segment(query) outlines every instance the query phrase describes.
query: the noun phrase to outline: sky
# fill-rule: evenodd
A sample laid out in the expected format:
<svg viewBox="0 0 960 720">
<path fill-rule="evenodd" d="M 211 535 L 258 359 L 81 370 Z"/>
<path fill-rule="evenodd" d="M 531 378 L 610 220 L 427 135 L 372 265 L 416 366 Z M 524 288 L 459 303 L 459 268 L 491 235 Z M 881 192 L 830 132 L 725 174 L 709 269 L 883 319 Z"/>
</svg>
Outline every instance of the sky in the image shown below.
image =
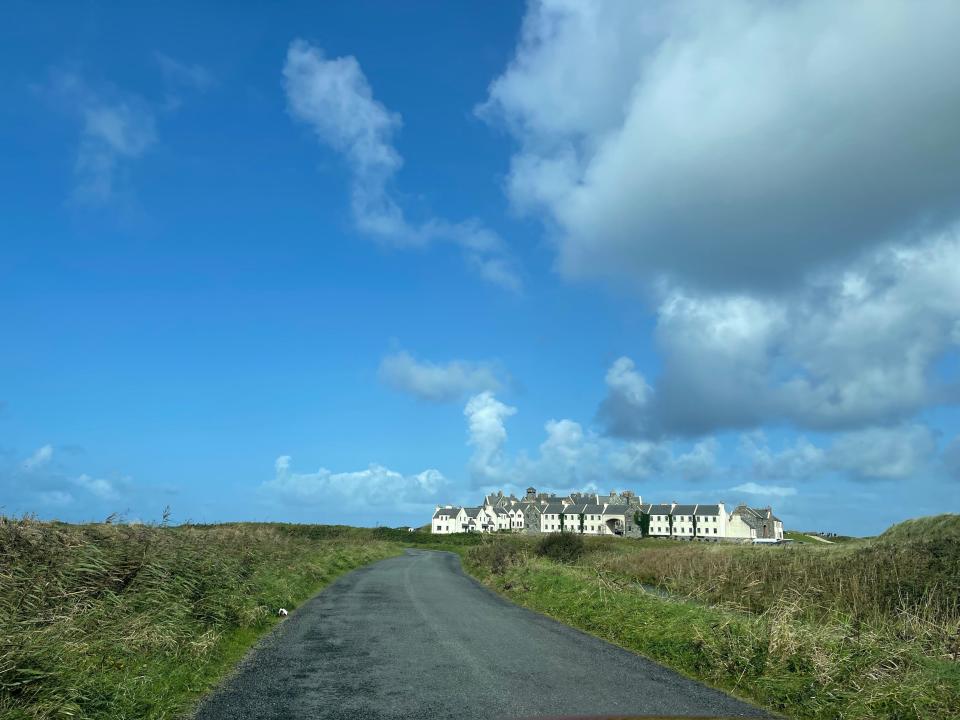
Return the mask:
<svg viewBox="0 0 960 720">
<path fill-rule="evenodd" d="M 953 1 L 639 2 L 627 0 L 499 2 L 163 3 L 13 2 L 0 9 L 0 488 L 0 513 L 72 521 L 158 521 L 168 506 L 174 523 L 262 520 L 396 526 L 425 524 L 436 504 L 476 504 L 488 490 L 634 490 L 646 501 L 770 505 L 788 528 L 868 535 L 909 517 L 960 510 L 960 73 L 960 5 Z"/>
</svg>

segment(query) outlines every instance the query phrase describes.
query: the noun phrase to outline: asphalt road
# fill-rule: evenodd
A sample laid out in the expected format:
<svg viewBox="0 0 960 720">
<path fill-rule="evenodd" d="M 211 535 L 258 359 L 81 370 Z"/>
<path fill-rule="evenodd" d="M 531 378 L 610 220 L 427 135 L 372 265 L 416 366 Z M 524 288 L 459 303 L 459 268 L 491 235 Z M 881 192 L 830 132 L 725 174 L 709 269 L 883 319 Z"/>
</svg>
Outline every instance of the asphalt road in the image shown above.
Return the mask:
<svg viewBox="0 0 960 720">
<path fill-rule="evenodd" d="M 458 720 L 544 717 L 657 715 L 707 717 L 770 717 L 764 712 L 617 647 L 512 604 L 465 576 L 454 554 L 411 550 L 404 556 L 388 559 L 345 575 L 292 614 L 246 657 L 236 673 L 198 707 L 197 720 L 286 720 L 301 719 L 454 718 Z"/>
</svg>

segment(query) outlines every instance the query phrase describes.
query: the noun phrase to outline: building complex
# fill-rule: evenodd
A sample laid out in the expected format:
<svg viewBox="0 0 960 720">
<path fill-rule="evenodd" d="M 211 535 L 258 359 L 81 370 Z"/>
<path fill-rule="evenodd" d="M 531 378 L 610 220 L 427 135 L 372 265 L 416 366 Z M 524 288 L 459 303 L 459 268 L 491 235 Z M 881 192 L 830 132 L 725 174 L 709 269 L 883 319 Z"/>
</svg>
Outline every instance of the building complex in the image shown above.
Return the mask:
<svg viewBox="0 0 960 720">
<path fill-rule="evenodd" d="M 658 537 L 704 541 L 760 541 L 775 542 L 783 539 L 783 524 L 774 514 L 772 508 L 752 508 L 742 504 L 728 512 L 723 502 L 712 504 L 644 504 L 641 497 L 630 491 L 613 491 L 606 495 L 591 493 L 573 493 L 563 496 L 547 493 L 539 493 L 531 486 L 522 498 L 500 492 L 484 497 L 482 504 L 474 507 L 436 506 L 430 529 L 435 534 L 474 532 L 486 533 L 502 531 L 533 534 L 567 532 L 589 535 L 609 535 L 633 537 Z"/>
</svg>

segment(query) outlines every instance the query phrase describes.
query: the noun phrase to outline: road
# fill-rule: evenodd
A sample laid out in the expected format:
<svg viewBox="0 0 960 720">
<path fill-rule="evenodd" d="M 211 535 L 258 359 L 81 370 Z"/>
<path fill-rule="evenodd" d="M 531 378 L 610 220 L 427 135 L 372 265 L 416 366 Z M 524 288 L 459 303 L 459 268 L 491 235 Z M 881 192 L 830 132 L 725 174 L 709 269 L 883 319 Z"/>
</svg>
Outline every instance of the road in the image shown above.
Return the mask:
<svg viewBox="0 0 960 720">
<path fill-rule="evenodd" d="M 289 616 L 244 659 L 237 672 L 199 706 L 196 720 L 263 720 L 417 718 L 483 719 L 613 715 L 655 715 L 709 717 L 769 717 L 767 713 L 686 678 L 655 663 L 515 605 L 490 592 L 463 573 L 457 555 L 411 549 L 403 556 L 387 559 L 345 575 Z"/>
</svg>

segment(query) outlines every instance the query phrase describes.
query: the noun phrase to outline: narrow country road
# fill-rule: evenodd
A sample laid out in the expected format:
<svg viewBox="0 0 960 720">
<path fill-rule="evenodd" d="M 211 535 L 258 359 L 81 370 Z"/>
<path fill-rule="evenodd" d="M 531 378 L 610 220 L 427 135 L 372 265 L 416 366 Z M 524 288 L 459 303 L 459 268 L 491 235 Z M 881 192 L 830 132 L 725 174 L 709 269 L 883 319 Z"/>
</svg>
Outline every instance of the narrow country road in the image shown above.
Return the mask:
<svg viewBox="0 0 960 720">
<path fill-rule="evenodd" d="M 373 564 L 342 577 L 295 612 L 251 652 L 231 678 L 200 705 L 196 720 L 262 720 L 416 718 L 484 719 L 612 715 L 770 717 L 767 713 L 677 674 L 657 664 L 517 606 L 487 590 L 461 572 L 459 559 L 451 553 L 409 550 L 405 555 Z"/>
</svg>

